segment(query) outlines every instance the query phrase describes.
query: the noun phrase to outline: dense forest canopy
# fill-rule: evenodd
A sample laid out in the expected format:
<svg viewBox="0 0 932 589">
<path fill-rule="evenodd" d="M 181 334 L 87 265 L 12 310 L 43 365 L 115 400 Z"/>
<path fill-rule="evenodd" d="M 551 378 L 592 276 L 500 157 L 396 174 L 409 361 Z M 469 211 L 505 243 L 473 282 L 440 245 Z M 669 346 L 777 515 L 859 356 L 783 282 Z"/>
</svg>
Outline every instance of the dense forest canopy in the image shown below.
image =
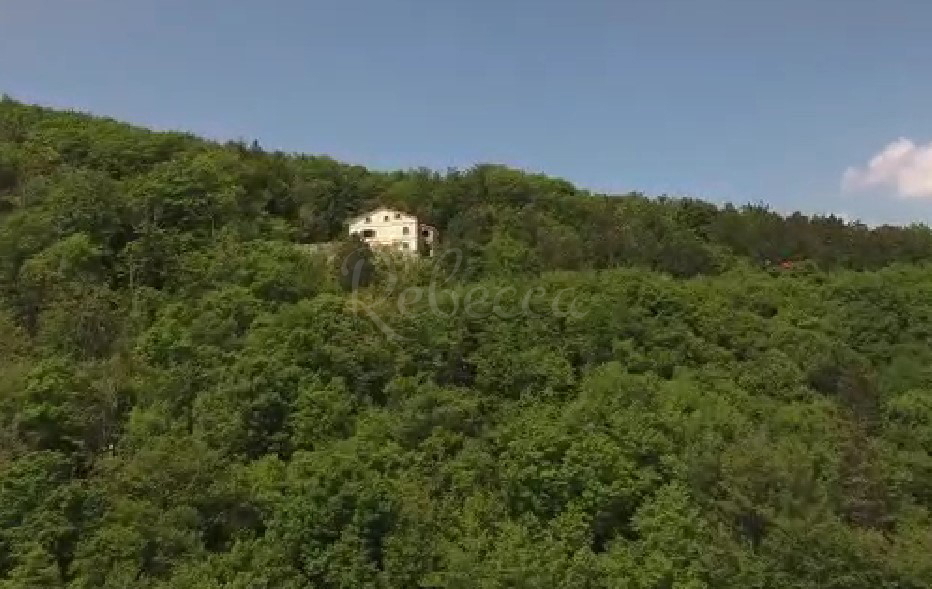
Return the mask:
<svg viewBox="0 0 932 589">
<path fill-rule="evenodd" d="M 216 144 L 182 133 L 156 133 L 107 119 L 25 105 L 7 98 L 0 102 L 0 588 L 124 589 L 393 588 L 932 588 L 932 231 L 926 226 L 872 228 L 832 216 L 780 215 L 760 205 L 720 207 L 696 200 L 591 194 L 561 180 L 488 164 L 465 170 L 376 172 L 323 157 L 267 152 L 255 143 Z M 407 210 L 438 226 L 442 242 L 434 257 L 404 264 L 372 253 L 345 236 L 345 220 L 378 204 Z M 444 277 L 438 298 L 412 297 L 403 308 L 392 298 L 404 288 L 433 288 Z M 487 300 L 463 305 L 480 288 L 521 312 L 496 313 Z M 351 256 L 366 273 L 362 283 L 347 283 L 343 262 Z M 570 292 L 578 313 L 554 313 L 557 292 Z M 335 257 L 297 245 L 336 241 Z"/>
</svg>

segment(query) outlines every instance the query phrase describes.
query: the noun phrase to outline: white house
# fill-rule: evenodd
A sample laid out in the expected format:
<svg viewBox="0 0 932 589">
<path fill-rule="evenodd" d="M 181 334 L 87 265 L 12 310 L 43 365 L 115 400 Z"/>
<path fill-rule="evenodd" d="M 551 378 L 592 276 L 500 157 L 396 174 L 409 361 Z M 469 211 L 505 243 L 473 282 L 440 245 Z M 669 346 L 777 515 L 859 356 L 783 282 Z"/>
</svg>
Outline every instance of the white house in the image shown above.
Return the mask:
<svg viewBox="0 0 932 589">
<path fill-rule="evenodd" d="M 350 219 L 348 223 L 349 234 L 358 236 L 373 248 L 392 248 L 408 252 L 412 254 L 431 255 L 436 238 L 436 231 L 434 227 L 420 222 L 417 217 L 403 212 L 385 207 L 380 207 L 369 212 Z"/>
</svg>

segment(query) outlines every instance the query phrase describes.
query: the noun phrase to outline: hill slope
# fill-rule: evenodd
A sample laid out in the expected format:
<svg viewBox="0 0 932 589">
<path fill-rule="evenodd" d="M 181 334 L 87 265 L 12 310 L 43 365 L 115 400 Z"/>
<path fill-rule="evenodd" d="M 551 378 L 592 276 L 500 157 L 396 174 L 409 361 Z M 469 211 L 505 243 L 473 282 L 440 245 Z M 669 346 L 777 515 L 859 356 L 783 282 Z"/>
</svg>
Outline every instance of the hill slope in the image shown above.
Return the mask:
<svg viewBox="0 0 932 589">
<path fill-rule="evenodd" d="M 872 229 L 833 218 L 782 217 L 759 207 L 719 208 L 697 201 L 591 195 L 562 181 L 490 165 L 465 171 L 376 173 L 323 158 L 270 153 L 241 144 L 219 145 L 178 133 L 156 133 L 97 118 L 0 101 L 0 588 L 498 587 L 812 587 L 932 587 L 932 345 L 932 235 L 926 227 Z M 293 245 L 341 238 L 342 221 L 376 203 L 395 204 L 438 224 L 446 251 L 433 260 L 395 266 L 343 242 L 335 263 Z M 366 288 L 353 290 L 338 266 L 348 254 L 365 270 Z M 775 263 L 801 261 L 786 271 Z"/>
</svg>

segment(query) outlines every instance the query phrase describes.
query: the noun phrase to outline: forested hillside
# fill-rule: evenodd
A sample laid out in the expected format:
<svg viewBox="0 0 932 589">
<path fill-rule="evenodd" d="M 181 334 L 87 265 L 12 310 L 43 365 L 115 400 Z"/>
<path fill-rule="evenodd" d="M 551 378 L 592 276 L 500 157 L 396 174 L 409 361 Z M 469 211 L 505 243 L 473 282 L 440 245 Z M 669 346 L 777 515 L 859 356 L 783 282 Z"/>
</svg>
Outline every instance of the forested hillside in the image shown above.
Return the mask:
<svg viewBox="0 0 932 589">
<path fill-rule="evenodd" d="M 781 216 L 761 206 L 719 207 L 695 200 L 593 195 L 561 180 L 486 164 L 468 170 L 376 172 L 319 157 L 269 152 L 248 143 L 217 144 L 179 133 L 156 133 L 104 119 L 4 101 L 0 102 L 0 588 L 141 589 L 377 588 L 860 589 L 932 587 L 932 231 L 927 226 L 872 228 L 833 217 Z M 403 265 L 361 250 L 344 236 L 344 220 L 379 203 L 404 209 L 437 225 L 443 243 L 433 258 Z M 366 270 L 362 286 L 348 282 L 343 261 L 348 254 Z M 336 259 L 296 246 L 338 241 Z"/>
</svg>

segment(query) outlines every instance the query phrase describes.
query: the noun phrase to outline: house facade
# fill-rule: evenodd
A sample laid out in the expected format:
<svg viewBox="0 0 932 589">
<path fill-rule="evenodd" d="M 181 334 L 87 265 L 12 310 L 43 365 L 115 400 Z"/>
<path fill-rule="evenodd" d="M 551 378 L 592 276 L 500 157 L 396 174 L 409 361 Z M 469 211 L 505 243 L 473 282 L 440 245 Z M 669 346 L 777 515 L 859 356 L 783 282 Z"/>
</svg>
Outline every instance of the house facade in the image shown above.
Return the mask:
<svg viewBox="0 0 932 589">
<path fill-rule="evenodd" d="M 431 255 L 436 239 L 436 231 L 434 227 L 420 222 L 417 217 L 404 212 L 386 207 L 380 207 L 371 211 L 355 217 L 349 221 L 348 226 L 349 234 L 357 236 L 373 248 L 390 248 L 413 254 Z"/>
</svg>

